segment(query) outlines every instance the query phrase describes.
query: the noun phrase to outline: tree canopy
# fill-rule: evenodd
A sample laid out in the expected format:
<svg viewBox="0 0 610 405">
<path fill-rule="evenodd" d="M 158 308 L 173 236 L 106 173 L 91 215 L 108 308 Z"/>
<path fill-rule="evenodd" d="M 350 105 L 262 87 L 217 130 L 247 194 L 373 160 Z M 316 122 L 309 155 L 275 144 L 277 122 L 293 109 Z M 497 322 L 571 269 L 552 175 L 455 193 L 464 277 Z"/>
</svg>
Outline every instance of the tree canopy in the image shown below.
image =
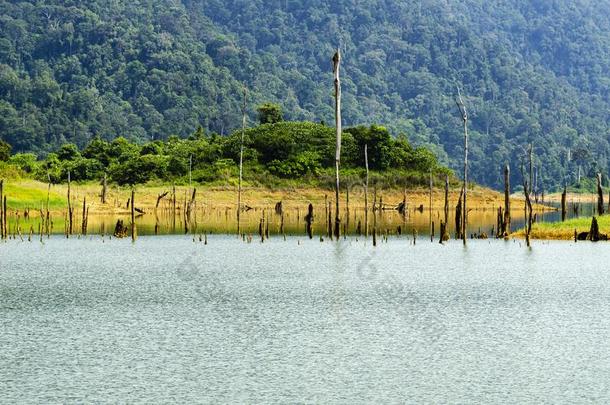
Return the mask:
<svg viewBox="0 0 610 405">
<path fill-rule="evenodd" d="M 100 180 L 105 174 L 110 176 L 110 180 L 120 184 L 139 184 L 151 181 L 162 181 L 185 182 L 190 170 L 193 181 L 201 183 L 229 183 L 237 178 L 241 136 L 240 129 L 229 136 L 206 135 L 201 128 L 186 139 L 173 136 L 164 141 L 158 140 L 139 145 L 121 137 L 108 142 L 98 137 L 91 140 L 82 150 L 72 143 L 64 144 L 41 160 L 31 153 L 17 153 L 9 158 L 8 162 L 34 177 L 44 181 L 62 182 L 66 180 L 69 172 L 73 181 Z M 262 185 L 280 184 L 284 181 L 297 180 L 305 184 L 323 184 L 326 177 L 331 178 L 334 166 L 335 128 L 308 122 L 279 122 L 249 128 L 244 135 L 244 148 L 245 180 Z M 361 175 L 364 169 L 363 158 L 364 145 L 368 145 L 371 170 L 386 178 L 397 176 L 412 185 L 424 184 L 430 171 L 437 173 L 449 173 L 447 169 L 441 166 L 430 151 L 422 147 L 415 148 L 404 138 L 394 139 L 385 127 L 377 126 L 347 128 L 342 141 L 345 152 L 342 163 L 344 174 Z"/>
</svg>

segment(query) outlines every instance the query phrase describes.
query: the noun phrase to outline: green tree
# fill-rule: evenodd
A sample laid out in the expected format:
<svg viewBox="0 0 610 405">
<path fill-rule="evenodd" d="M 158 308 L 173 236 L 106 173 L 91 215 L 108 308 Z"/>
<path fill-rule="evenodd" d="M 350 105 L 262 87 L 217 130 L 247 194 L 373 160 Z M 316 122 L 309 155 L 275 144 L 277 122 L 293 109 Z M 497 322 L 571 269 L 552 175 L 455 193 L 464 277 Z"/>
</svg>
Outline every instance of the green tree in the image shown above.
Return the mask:
<svg viewBox="0 0 610 405">
<path fill-rule="evenodd" d="M 259 120 L 260 124 L 272 124 L 277 123 L 283 121 L 283 114 L 281 106 L 277 104 L 271 103 L 264 103 L 257 108 L 259 115 Z"/>
<path fill-rule="evenodd" d="M 11 155 L 11 145 L 4 141 L 0 140 L 0 161 L 8 161 Z"/>
</svg>

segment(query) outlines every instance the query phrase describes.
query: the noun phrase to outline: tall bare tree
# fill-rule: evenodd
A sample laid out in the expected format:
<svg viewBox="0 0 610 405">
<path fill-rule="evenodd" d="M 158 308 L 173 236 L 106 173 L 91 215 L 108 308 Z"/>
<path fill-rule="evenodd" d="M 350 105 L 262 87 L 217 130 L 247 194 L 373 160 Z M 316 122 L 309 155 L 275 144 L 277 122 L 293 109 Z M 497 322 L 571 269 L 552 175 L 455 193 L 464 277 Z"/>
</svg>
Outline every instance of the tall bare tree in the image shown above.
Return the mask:
<svg viewBox="0 0 610 405">
<path fill-rule="evenodd" d="M 369 232 L 369 227 L 368 214 L 369 210 L 368 205 L 368 196 L 369 180 L 369 176 L 368 153 L 368 146 L 366 143 L 364 146 L 365 170 L 366 168 L 365 191 L 365 237 L 368 238 Z"/>
<path fill-rule="evenodd" d="M 239 171 L 238 190 L 237 213 L 237 232 L 239 236 L 241 230 L 240 226 L 241 204 L 242 185 L 243 171 L 243 164 L 244 142 L 245 132 L 247 121 L 246 113 L 247 105 L 247 89 L 244 85 L 243 92 L 242 117 L 242 127 L 240 143 L 240 150 Z"/>
<path fill-rule="evenodd" d="M 341 94 L 340 71 L 340 66 L 341 58 L 339 49 L 338 48 L 333 58 L 334 85 L 335 93 L 335 111 L 336 133 L 336 153 L 335 158 L 336 180 L 335 191 L 336 195 L 335 214 L 335 225 L 334 234 L 338 241 L 340 234 L 340 209 L 339 204 L 340 183 L 339 170 L 340 166 L 341 144 L 342 127 L 341 124 Z"/>
<path fill-rule="evenodd" d="M 463 184 L 463 188 L 462 231 L 463 244 L 466 245 L 466 240 L 467 218 L 468 214 L 467 207 L 467 192 L 468 170 L 468 115 L 466 107 L 461 95 L 459 87 L 457 88 L 458 96 L 456 103 L 462 117 L 464 132 L 464 161 Z"/>
</svg>

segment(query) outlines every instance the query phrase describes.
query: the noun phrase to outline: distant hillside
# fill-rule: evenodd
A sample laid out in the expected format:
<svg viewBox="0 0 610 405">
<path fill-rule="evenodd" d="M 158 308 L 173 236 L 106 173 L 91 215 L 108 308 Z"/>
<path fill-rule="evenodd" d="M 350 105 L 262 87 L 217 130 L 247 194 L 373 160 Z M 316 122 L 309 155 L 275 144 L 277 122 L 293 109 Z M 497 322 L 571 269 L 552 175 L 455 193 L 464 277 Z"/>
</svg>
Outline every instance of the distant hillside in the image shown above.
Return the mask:
<svg viewBox="0 0 610 405">
<path fill-rule="evenodd" d="M 135 141 L 166 138 L 172 134 L 187 136 L 201 125 L 209 132 L 227 134 L 240 125 L 239 108 L 242 81 L 251 89 L 251 119 L 255 121 L 255 105 L 269 100 L 282 104 L 287 119 L 332 122 L 331 56 L 338 43 L 344 52 L 344 117 L 346 125 L 380 123 L 396 134 L 405 133 L 413 144 L 430 146 L 442 162 L 458 169 L 462 151 L 462 137 L 458 114 L 453 99 L 458 84 L 463 88 L 471 115 L 471 158 L 473 179 L 490 186 L 500 185 L 500 165 L 512 162 L 514 182 L 520 182 L 518 166 L 524 145 L 531 141 L 535 145 L 542 186 L 549 189 L 577 173 L 579 165 L 584 174 L 609 170 L 610 141 L 610 1 L 533 0 L 491 1 L 401 0 L 221 0 L 61 1 L 53 0 L 42 3 L 37 1 L 0 1 L 0 137 L 12 144 L 15 151 L 48 152 L 67 140 L 84 147 L 96 134 L 107 140 L 121 135 Z"/>
</svg>

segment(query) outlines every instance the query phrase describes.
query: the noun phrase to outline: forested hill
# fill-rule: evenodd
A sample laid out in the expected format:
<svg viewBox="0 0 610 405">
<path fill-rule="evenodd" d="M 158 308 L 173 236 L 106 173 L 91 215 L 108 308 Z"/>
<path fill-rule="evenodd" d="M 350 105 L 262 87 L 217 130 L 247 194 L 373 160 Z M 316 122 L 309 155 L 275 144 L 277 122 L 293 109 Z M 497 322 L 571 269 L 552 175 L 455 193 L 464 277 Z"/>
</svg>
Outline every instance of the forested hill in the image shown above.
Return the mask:
<svg viewBox="0 0 610 405">
<path fill-rule="evenodd" d="M 240 124 L 241 81 L 251 89 L 250 110 L 254 122 L 256 105 L 268 100 L 282 104 L 287 119 L 332 122 L 332 87 L 331 56 L 339 43 L 344 54 L 344 125 L 379 123 L 388 127 L 394 134 L 405 133 L 414 145 L 429 144 L 441 160 L 458 169 L 462 153 L 462 134 L 454 97 L 458 83 L 463 89 L 470 112 L 472 178 L 494 187 L 500 183 L 500 165 L 510 161 L 516 178 L 523 147 L 530 142 L 534 144 L 543 185 L 549 189 L 582 167 L 584 174 L 599 169 L 607 173 L 610 150 L 610 2 L 581 0 L 466 0 L 458 2 L 443 0 L 155 0 L 123 1 L 98 0 L 0 1 L 0 137 L 12 144 L 15 151 L 47 152 L 68 141 L 84 147 L 96 134 L 107 140 L 121 135 L 133 140 L 165 139 L 172 134 L 187 136 L 201 124 L 207 131 L 228 134 Z"/>
</svg>

